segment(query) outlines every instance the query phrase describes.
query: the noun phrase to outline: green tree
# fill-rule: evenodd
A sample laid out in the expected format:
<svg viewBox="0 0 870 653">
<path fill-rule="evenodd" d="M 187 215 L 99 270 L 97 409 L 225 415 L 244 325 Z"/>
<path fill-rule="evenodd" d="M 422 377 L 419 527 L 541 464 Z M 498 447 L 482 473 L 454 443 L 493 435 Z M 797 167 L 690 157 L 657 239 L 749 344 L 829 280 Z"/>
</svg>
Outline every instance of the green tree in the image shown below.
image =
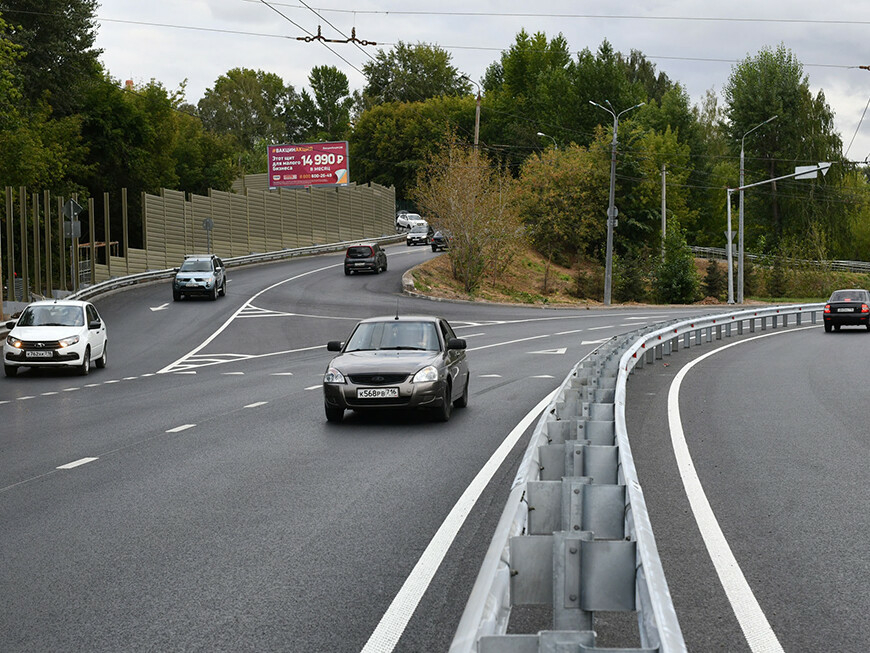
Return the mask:
<svg viewBox="0 0 870 653">
<path fill-rule="evenodd" d="M 657 300 L 662 303 L 683 304 L 695 302 L 698 294 L 700 279 L 694 264 L 694 257 L 686 242 L 685 232 L 675 220 L 669 227 L 665 241 L 665 258 L 656 264 L 653 276 L 653 291 Z"/>
<path fill-rule="evenodd" d="M 718 261 L 714 259 L 708 259 L 703 285 L 706 296 L 711 297 L 720 298 L 725 290 L 726 284 L 726 277 Z"/>
<path fill-rule="evenodd" d="M 347 139 L 350 128 L 350 115 L 353 99 L 349 94 L 349 86 L 347 76 L 334 66 L 317 66 L 312 69 L 309 75 L 309 83 L 313 93 L 313 97 L 303 90 L 297 106 L 297 114 L 300 118 L 304 131 L 304 139 L 312 141 L 334 141 Z"/>
<path fill-rule="evenodd" d="M 298 101 L 293 86 L 287 86 L 277 74 L 244 68 L 234 68 L 216 80 L 213 88 L 207 89 L 197 106 L 199 115 L 207 129 L 218 134 L 228 134 L 234 136 L 243 150 L 250 151 L 259 143 L 265 142 L 271 144 L 280 143 L 296 135 L 287 133 L 288 109 Z"/>
<path fill-rule="evenodd" d="M 393 102 L 420 102 L 435 97 L 463 95 L 469 92 L 471 85 L 451 62 L 452 56 L 439 46 L 422 43 L 412 45 L 399 41 L 390 51 L 379 49 L 373 61 L 362 65 L 367 82 L 359 101 L 358 111 L 362 111 L 375 105 Z"/>
</svg>

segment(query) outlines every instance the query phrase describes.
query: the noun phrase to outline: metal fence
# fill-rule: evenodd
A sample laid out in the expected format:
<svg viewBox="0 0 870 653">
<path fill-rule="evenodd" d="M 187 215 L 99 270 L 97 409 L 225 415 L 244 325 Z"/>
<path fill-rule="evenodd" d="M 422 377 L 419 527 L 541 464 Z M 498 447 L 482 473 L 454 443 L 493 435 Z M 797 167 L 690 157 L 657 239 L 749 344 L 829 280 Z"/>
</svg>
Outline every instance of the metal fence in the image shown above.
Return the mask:
<svg viewBox="0 0 870 653">
<path fill-rule="evenodd" d="M 864 273 L 870 273 L 870 263 L 861 261 L 836 260 L 824 261 L 788 258 L 782 258 L 783 263 L 791 267 L 811 267 L 824 270 Z M 727 260 L 727 248 L 719 248 L 690 246 L 691 250 L 696 257 L 710 259 Z M 757 264 L 767 261 L 773 262 L 781 257 L 771 256 L 762 256 L 745 253 L 745 258 Z"/>
</svg>

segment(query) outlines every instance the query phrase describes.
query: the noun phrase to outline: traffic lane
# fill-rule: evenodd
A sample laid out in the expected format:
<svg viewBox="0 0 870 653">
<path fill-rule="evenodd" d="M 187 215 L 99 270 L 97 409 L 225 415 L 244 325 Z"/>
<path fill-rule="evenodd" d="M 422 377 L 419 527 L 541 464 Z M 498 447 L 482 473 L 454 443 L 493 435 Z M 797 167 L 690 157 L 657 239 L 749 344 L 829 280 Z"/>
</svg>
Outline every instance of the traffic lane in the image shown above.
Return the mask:
<svg viewBox="0 0 870 653">
<path fill-rule="evenodd" d="M 129 448 L 31 487 L 3 495 L 4 548 L 21 552 L 3 585 L 23 588 L 5 614 L 7 634 L 21 636 L 36 648 L 110 650 L 147 643 L 155 647 L 201 646 L 221 650 L 283 647 L 287 641 L 300 642 L 300 650 L 359 650 L 449 509 L 520 414 L 516 402 L 506 398 L 456 412 L 448 425 L 435 424 L 416 413 L 359 416 L 336 428 L 323 422 L 321 394 L 300 391 L 280 402 L 216 416 L 213 421 L 161 439 L 160 445 Z M 63 579 L 55 578 L 47 561 L 61 561 Z M 50 624 L 39 623 L 38 613 L 64 615 Z M 180 638 L 168 639 L 180 619 L 187 624 Z M 37 605 L 41 609 L 31 616 L 15 607 Z M 250 615 L 243 628 L 235 621 L 238 614 Z M 499 514 L 509 486 L 495 503 Z M 50 587 L 59 582 L 66 591 L 52 594 Z M 63 537 L 42 537 L 49 528 Z"/>
<path fill-rule="evenodd" d="M 863 581 L 870 570 L 859 543 L 869 524 L 864 507 L 868 498 L 866 460 L 868 446 L 863 416 L 855 407 L 861 405 L 861 389 L 867 380 L 866 332 L 852 330 L 830 335 L 818 328 L 798 330 L 741 344 L 703 362 L 686 378 L 680 403 L 684 429 L 702 484 L 729 543 L 772 628 L 786 650 L 834 647 L 838 650 L 864 650 L 870 631 L 861 617 L 870 606 Z M 670 583 L 682 583 L 689 594 L 685 604 L 703 605 L 696 576 L 682 560 L 665 569 Z M 708 612 L 699 624 L 682 624 L 686 633 L 714 633 L 709 628 L 723 612 Z M 638 467 L 647 496 L 665 474 L 654 474 L 645 481 L 642 466 Z M 661 547 L 662 536 L 657 521 L 652 524 Z M 714 576 L 716 592 L 722 591 Z M 644 441 L 653 429 L 645 429 Z"/>
</svg>

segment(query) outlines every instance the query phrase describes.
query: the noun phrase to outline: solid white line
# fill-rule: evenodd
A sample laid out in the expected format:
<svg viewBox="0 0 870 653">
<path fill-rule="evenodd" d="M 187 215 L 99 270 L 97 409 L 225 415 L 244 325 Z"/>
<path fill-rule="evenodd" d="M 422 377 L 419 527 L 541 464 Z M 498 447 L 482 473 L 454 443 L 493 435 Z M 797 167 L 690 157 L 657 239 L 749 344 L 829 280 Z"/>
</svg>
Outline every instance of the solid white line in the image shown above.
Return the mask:
<svg viewBox="0 0 870 653">
<path fill-rule="evenodd" d="M 167 433 L 176 433 L 192 428 L 196 426 L 195 424 L 186 424 L 164 431 Z"/>
<path fill-rule="evenodd" d="M 317 385 L 311 386 L 304 388 L 304 390 L 313 390 L 322 388 L 322 384 Z"/>
<path fill-rule="evenodd" d="M 252 408 L 257 407 L 268 404 L 270 402 L 264 401 L 259 401 L 261 402 L 257 402 L 244 406 L 244 408 Z"/>
<path fill-rule="evenodd" d="M 83 458 L 76 461 L 72 462 L 56 467 L 56 469 L 63 470 L 67 470 L 98 460 L 98 457 L 86 457 L 88 458 Z"/>
<path fill-rule="evenodd" d="M 468 351 L 476 351 L 489 348 L 507 345 L 522 342 L 544 338 L 550 337 L 550 334 L 543 334 L 541 335 L 508 341 L 482 346 L 472 348 L 468 348 Z"/>
<path fill-rule="evenodd" d="M 709 554 L 743 632 L 752 651 L 759 653 L 781 653 L 783 649 L 752 591 L 724 535 L 706 496 L 689 452 L 679 413 L 679 393 L 682 382 L 688 372 L 696 365 L 709 357 L 734 346 L 762 338 L 789 333 L 796 329 L 757 336 L 729 344 L 709 352 L 692 361 L 680 370 L 671 385 L 668 397 L 668 416 L 672 443 L 683 484 L 695 518 Z M 801 330 L 818 327 L 800 327 Z"/>
<path fill-rule="evenodd" d="M 402 634 L 464 522 L 492 478 L 528 427 L 549 404 L 558 390 L 554 390 L 537 404 L 508 435 L 472 481 L 439 528 L 377 626 L 364 647 L 362 653 L 389 653 L 393 651 Z"/>
</svg>

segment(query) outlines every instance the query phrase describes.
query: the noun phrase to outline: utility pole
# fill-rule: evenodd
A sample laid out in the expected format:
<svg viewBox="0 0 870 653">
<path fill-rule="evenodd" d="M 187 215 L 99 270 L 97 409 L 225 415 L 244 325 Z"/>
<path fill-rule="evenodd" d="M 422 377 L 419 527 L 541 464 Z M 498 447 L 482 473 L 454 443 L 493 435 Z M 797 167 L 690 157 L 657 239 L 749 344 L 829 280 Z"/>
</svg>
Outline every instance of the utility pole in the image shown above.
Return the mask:
<svg viewBox="0 0 870 653">
<path fill-rule="evenodd" d="M 667 227 L 666 212 L 666 168 L 665 164 L 662 164 L 661 176 L 662 182 L 662 188 L 661 195 L 662 199 L 661 208 L 661 222 L 662 232 L 661 237 L 662 241 L 661 248 L 661 254 L 662 260 L 664 263 L 665 255 L 665 243 Z"/>
<path fill-rule="evenodd" d="M 476 154 L 478 150 L 480 117 L 481 105 L 481 88 L 478 83 L 466 75 L 461 76 L 477 86 L 478 91 L 476 101 L 475 123 L 474 138 L 474 150 Z"/>
<path fill-rule="evenodd" d="M 644 105 L 644 101 L 617 114 L 608 100 L 604 100 L 610 108 L 605 107 L 595 102 L 590 100 L 590 104 L 605 110 L 613 116 L 613 132 L 611 148 L 611 163 L 609 197 L 607 217 L 606 263 L 605 270 L 604 306 L 609 306 L 611 302 L 612 270 L 613 242 L 613 230 L 616 221 L 617 211 L 615 204 L 615 175 L 617 139 L 619 117 L 625 113 Z"/>
</svg>

